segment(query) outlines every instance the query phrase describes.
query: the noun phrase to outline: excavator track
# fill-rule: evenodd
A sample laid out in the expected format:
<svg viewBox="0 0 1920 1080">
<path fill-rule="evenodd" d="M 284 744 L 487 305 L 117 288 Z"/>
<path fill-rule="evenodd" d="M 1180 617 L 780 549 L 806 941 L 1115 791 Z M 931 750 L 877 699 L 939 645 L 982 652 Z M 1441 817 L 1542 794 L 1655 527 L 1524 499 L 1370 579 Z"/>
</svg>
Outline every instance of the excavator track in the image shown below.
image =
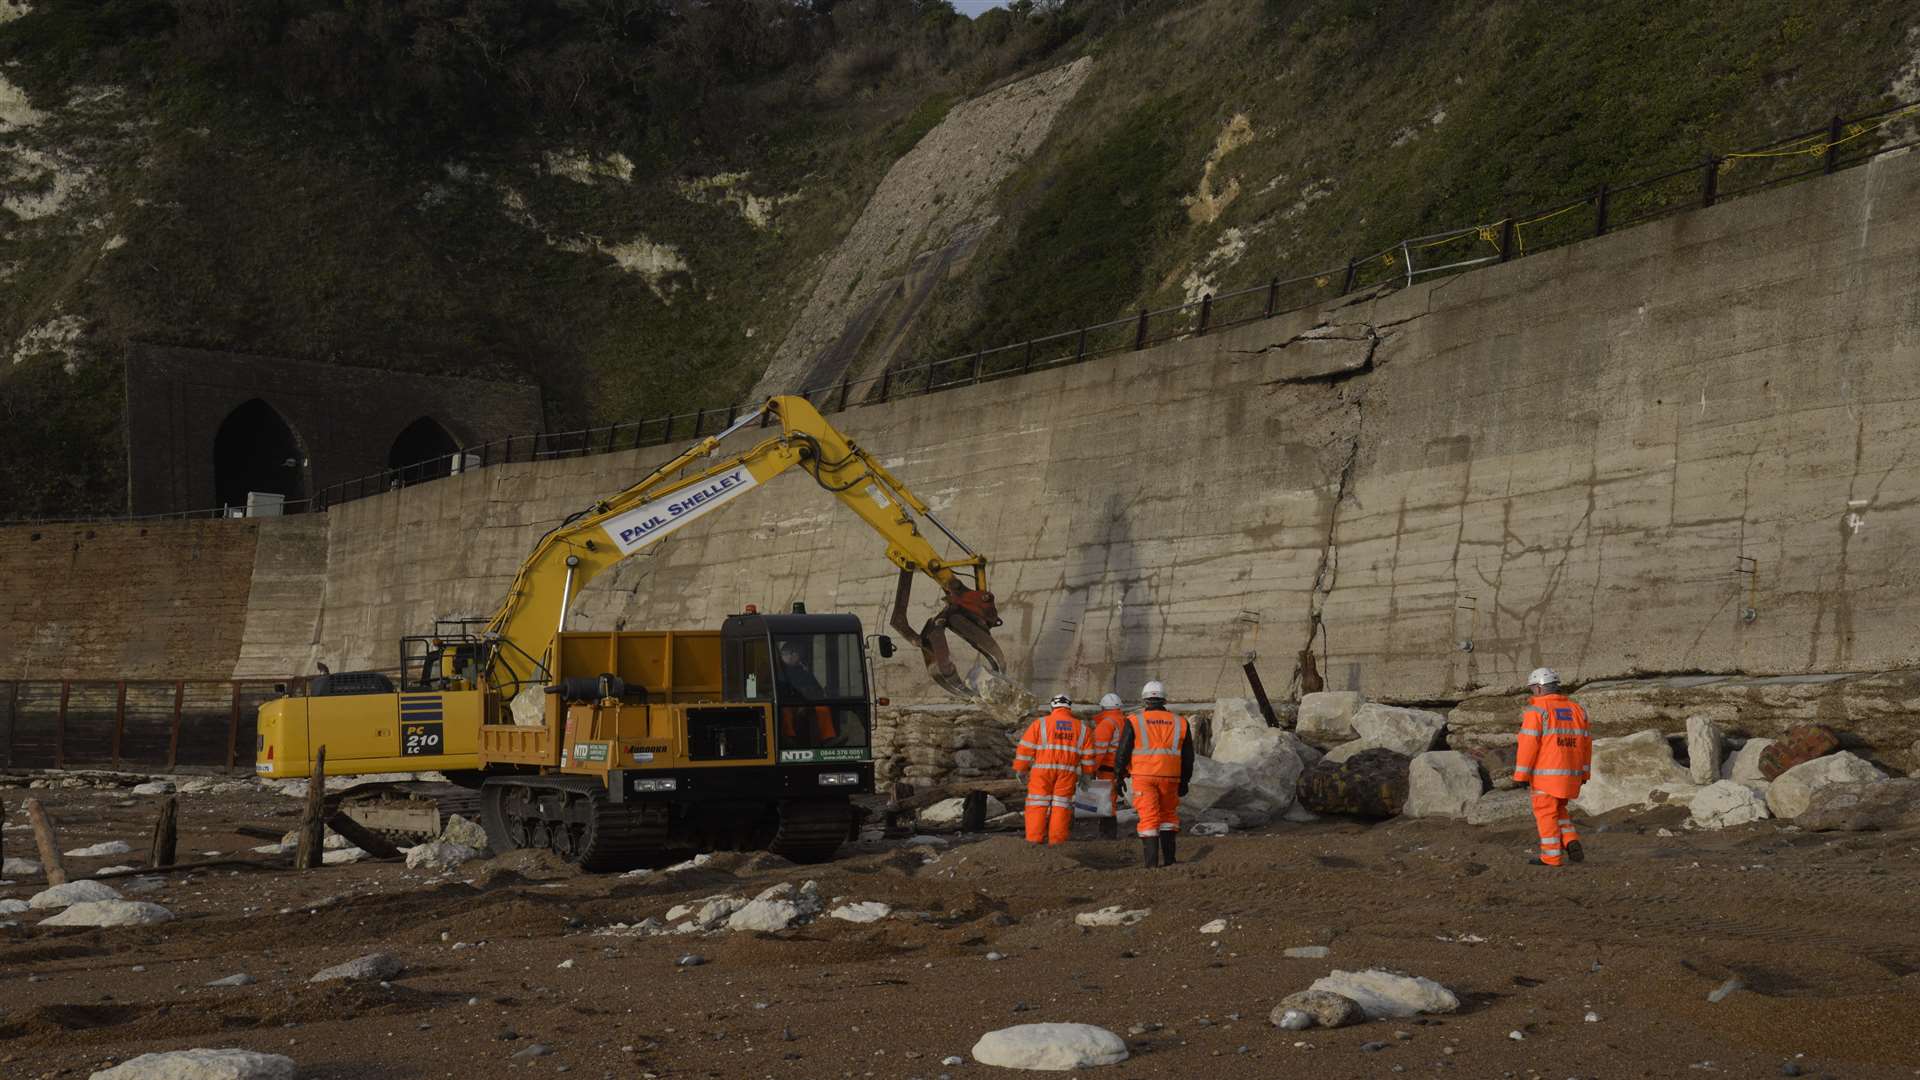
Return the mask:
<svg viewBox="0 0 1920 1080">
<path fill-rule="evenodd" d="M 661 802 L 612 803 L 604 786 L 590 780 L 527 778 L 497 778 L 488 780 L 481 789 L 481 817 L 492 847 L 499 853 L 523 848 L 546 849 L 588 871 L 601 872 L 628 870 L 659 862 L 668 851 L 669 827 L 668 805 Z"/>
<path fill-rule="evenodd" d="M 343 810 L 363 826 L 393 842 L 407 844 L 426 842 L 437 838 L 454 814 L 474 821 L 480 817 L 481 803 L 478 791 L 450 783 L 416 782 L 379 782 L 348 787 L 327 795 L 324 803 L 327 814 Z"/>
<path fill-rule="evenodd" d="M 767 849 L 795 863 L 810 864 L 828 861 L 848 838 L 852 815 L 851 805 L 844 799 L 828 800 L 784 800 L 779 805 L 779 826 Z"/>
</svg>

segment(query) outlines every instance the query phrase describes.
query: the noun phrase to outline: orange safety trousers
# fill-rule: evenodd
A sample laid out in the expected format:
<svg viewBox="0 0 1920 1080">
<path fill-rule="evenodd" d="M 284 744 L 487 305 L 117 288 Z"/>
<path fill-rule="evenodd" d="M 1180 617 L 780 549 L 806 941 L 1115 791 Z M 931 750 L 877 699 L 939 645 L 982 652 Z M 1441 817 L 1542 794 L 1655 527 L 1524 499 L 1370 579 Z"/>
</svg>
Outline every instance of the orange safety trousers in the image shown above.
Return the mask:
<svg viewBox="0 0 1920 1080">
<path fill-rule="evenodd" d="M 1025 834 L 1027 842 L 1057 844 L 1068 841 L 1073 817 L 1073 797 L 1076 787 L 1076 772 L 1036 771 L 1030 776 L 1025 811 Z"/>
<path fill-rule="evenodd" d="M 1155 837 L 1162 833 L 1179 831 L 1179 777 L 1136 776 L 1129 778 L 1132 804 L 1139 816 L 1137 832 L 1140 837 Z"/>
<path fill-rule="evenodd" d="M 1031 843 L 1065 843 L 1069 838 L 1073 816 L 1073 797 L 1079 776 L 1093 773 L 1095 757 L 1092 729 L 1064 708 L 1057 708 L 1030 724 L 1017 747 L 1014 764 L 1016 772 L 1026 774 L 1028 785 L 1025 812 L 1026 838 Z"/>
<path fill-rule="evenodd" d="M 1553 866 L 1562 866 L 1566 847 L 1579 839 L 1569 815 L 1568 806 L 1569 800 L 1536 789 L 1532 794 L 1532 807 L 1537 826 L 1541 862 Z"/>
</svg>

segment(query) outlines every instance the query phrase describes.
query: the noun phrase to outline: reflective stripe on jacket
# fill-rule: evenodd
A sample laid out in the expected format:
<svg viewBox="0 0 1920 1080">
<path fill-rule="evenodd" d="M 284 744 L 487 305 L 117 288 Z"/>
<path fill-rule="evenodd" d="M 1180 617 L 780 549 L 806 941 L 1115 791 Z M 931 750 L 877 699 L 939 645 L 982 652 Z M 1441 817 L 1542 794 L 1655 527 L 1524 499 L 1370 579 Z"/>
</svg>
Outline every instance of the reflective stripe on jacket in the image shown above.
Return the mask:
<svg viewBox="0 0 1920 1080">
<path fill-rule="evenodd" d="M 1070 772 L 1092 773 L 1096 767 L 1092 728 L 1065 708 L 1056 708 L 1046 716 L 1034 720 L 1020 740 L 1013 765 L 1016 772 L 1037 777 L 1047 773 Z"/>
<path fill-rule="evenodd" d="M 1094 717 L 1094 747 L 1096 758 L 1096 774 L 1105 777 L 1111 777 L 1114 771 L 1115 753 L 1118 745 L 1121 726 L 1128 719 L 1121 710 L 1106 710 Z"/>
<path fill-rule="evenodd" d="M 1162 709 L 1148 709 L 1129 718 L 1133 736 L 1129 764 L 1129 775 L 1136 777 L 1156 777 L 1177 780 L 1182 778 L 1182 755 L 1188 736 L 1187 719 Z"/>
<path fill-rule="evenodd" d="M 1515 782 L 1559 798 L 1574 799 L 1591 773 L 1591 739 L 1587 717 L 1582 707 L 1563 694 L 1535 696 L 1523 711 L 1514 778 Z"/>
</svg>

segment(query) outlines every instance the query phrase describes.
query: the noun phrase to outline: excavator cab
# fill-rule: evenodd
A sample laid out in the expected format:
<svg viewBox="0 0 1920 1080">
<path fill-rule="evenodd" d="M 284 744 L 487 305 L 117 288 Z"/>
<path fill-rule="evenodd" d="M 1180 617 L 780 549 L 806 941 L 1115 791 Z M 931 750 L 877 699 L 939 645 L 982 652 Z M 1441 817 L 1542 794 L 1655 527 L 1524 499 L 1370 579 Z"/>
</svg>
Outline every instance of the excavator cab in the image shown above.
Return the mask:
<svg viewBox="0 0 1920 1080">
<path fill-rule="evenodd" d="M 726 617 L 721 630 L 723 698 L 730 701 L 765 702 L 774 707 L 777 759 L 781 764 L 871 760 L 872 701 L 862 627 L 857 616 L 845 614 L 773 614 L 747 613 Z"/>
</svg>

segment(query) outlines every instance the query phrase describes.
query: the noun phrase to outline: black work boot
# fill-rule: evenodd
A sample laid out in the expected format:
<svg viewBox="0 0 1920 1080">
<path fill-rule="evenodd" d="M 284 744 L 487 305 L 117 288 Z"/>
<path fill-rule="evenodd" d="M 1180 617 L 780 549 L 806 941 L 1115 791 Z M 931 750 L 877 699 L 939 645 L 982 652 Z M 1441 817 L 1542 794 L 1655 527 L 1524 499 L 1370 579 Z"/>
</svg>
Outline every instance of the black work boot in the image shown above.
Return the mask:
<svg viewBox="0 0 1920 1080">
<path fill-rule="evenodd" d="M 1176 865 L 1176 844 L 1177 832 L 1165 831 L 1158 836 L 1162 865 L 1167 866 Z"/>
<path fill-rule="evenodd" d="M 1143 867 L 1148 868 L 1154 868 L 1159 866 L 1160 856 L 1160 842 L 1158 837 L 1143 837 L 1141 841 L 1143 852 Z"/>
<path fill-rule="evenodd" d="M 1580 841 L 1576 840 L 1566 843 L 1565 848 L 1565 854 L 1572 863 L 1581 863 L 1585 861 L 1584 849 Z"/>
<path fill-rule="evenodd" d="M 1118 839 L 1117 819 L 1113 817 L 1102 817 L 1097 819 L 1098 831 L 1098 838 L 1105 840 Z"/>
</svg>

